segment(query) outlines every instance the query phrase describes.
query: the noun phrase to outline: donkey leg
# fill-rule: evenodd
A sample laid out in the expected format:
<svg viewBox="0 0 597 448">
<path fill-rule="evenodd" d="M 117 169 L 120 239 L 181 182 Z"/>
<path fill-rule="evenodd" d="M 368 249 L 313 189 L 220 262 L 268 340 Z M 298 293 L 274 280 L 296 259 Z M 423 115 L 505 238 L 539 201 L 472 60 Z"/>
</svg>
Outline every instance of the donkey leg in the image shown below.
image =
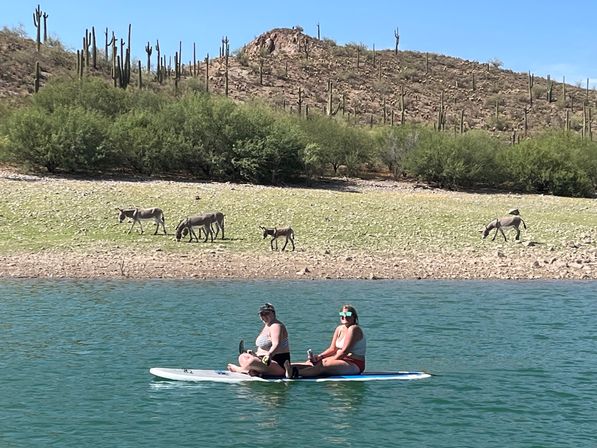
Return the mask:
<svg viewBox="0 0 597 448">
<path fill-rule="evenodd" d="M 291 235 L 289 238 L 292 245 L 292 251 L 296 250 L 295 249 L 295 246 L 293 237 Z"/>
<path fill-rule="evenodd" d="M 130 228 L 129 229 L 128 234 L 130 234 L 135 225 L 137 221 L 134 219 L 133 218 L 133 222 Z"/>
<path fill-rule="evenodd" d="M 285 249 L 288 243 L 288 237 L 286 237 L 285 243 L 282 248 L 282 251 L 285 251 Z"/>
<path fill-rule="evenodd" d="M 501 227 L 500 227 L 499 231 L 500 229 L 501 232 L 503 236 L 505 241 L 507 241 L 507 237 L 506 237 L 505 233 Z"/>
<path fill-rule="evenodd" d="M 520 236 L 521 232 L 519 228 L 517 227 L 516 226 L 516 231 L 517 233 L 515 239 L 518 240 L 520 239 Z"/>
</svg>

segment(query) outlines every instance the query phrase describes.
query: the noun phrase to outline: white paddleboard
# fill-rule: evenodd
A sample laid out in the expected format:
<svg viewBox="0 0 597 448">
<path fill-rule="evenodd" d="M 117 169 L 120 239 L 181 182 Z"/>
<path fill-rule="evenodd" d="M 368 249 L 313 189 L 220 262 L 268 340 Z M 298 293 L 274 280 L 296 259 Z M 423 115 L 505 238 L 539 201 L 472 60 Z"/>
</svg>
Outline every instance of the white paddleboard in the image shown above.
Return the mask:
<svg viewBox="0 0 597 448">
<path fill-rule="evenodd" d="M 230 383 L 246 382 L 250 381 L 257 382 L 289 382 L 296 381 L 319 382 L 371 381 L 392 380 L 417 380 L 431 377 L 429 373 L 419 371 L 411 372 L 404 371 L 394 372 L 365 372 L 359 375 L 346 375 L 332 376 L 317 378 L 307 378 L 289 379 L 282 377 L 278 377 L 264 378 L 256 376 L 250 376 L 246 374 L 232 372 L 225 370 L 178 369 L 156 367 L 150 369 L 150 373 L 158 378 L 179 381 L 202 382 L 200 381 Z"/>
</svg>

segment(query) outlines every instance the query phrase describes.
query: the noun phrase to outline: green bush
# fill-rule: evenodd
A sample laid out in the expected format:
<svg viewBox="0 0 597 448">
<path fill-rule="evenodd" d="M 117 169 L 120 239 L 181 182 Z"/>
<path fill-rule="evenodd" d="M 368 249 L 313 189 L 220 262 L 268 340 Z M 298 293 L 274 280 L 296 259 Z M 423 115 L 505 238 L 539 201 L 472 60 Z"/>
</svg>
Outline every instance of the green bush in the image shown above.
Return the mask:
<svg viewBox="0 0 597 448">
<path fill-rule="evenodd" d="M 130 110 L 130 94 L 126 90 L 120 89 L 115 89 L 103 80 L 95 78 L 85 78 L 81 81 L 59 80 L 50 82 L 42 89 L 38 93 L 31 98 L 34 106 L 51 113 L 59 107 L 79 107 L 86 110 L 94 111 L 106 116 L 115 117 Z"/>
<path fill-rule="evenodd" d="M 107 127 L 106 119 L 96 112 L 85 110 L 78 106 L 72 107 L 57 106 L 50 115 L 45 111 L 35 107 L 19 110 L 11 116 L 8 123 L 9 150 L 17 160 L 45 167 L 50 173 L 59 170 L 72 171 L 101 169 L 109 165 L 111 159 L 108 148 L 104 145 Z"/>
<path fill-rule="evenodd" d="M 404 160 L 404 168 L 410 175 L 430 181 L 436 182 L 447 187 L 469 187 L 480 184 L 487 184 L 494 185 L 502 181 L 501 170 L 497 163 L 497 154 L 501 145 L 498 141 L 487 134 L 480 132 L 473 132 L 455 136 L 443 133 L 427 131 L 421 133 L 415 148 L 407 154 Z"/>
<path fill-rule="evenodd" d="M 591 196 L 595 191 L 597 160 L 597 144 L 585 141 L 580 138 L 566 133 L 549 133 L 541 136 L 523 141 L 520 145 L 511 146 L 500 154 L 500 162 L 512 186 L 523 191 L 545 193 L 568 196 Z"/>
</svg>

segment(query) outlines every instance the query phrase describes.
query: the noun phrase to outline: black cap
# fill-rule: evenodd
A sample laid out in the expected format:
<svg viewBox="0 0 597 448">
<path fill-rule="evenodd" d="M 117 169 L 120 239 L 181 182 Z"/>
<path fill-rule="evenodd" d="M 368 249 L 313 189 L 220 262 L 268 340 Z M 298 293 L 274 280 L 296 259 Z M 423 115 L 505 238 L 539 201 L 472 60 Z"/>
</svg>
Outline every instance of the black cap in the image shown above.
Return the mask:
<svg viewBox="0 0 597 448">
<path fill-rule="evenodd" d="M 259 311 L 259 313 L 271 311 L 273 313 L 275 313 L 275 309 L 273 305 L 269 303 L 265 303 L 264 305 L 260 306 Z"/>
</svg>

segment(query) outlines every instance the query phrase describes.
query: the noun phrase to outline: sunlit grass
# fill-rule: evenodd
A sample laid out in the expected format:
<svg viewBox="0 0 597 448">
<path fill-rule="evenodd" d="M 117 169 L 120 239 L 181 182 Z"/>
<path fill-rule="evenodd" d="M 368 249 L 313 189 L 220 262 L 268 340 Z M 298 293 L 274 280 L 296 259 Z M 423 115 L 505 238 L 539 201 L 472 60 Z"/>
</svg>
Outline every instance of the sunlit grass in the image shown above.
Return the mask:
<svg viewBox="0 0 597 448">
<path fill-rule="evenodd" d="M 556 247 L 587 234 L 594 234 L 597 224 L 597 206 L 594 200 L 534 195 L 480 194 L 401 189 L 383 189 L 352 192 L 318 189 L 280 188 L 227 184 L 168 182 L 144 182 L 21 180 L 0 179 L 0 253 L 33 252 L 43 250 L 107 250 L 118 248 L 136 250 L 179 252 L 220 250 L 240 252 L 260 252 L 268 249 L 269 241 L 263 241 L 259 226 L 292 225 L 296 233 L 297 249 L 314 252 L 363 251 L 392 252 L 405 250 L 427 252 L 469 250 L 488 246 L 480 238 L 479 230 L 490 220 L 512 208 L 518 208 L 530 229 L 522 232 L 525 239 Z M 182 244 L 174 241 L 174 228 L 180 219 L 202 211 L 223 211 L 226 216 L 226 239 L 215 244 Z M 160 207 L 164 210 L 168 235 L 153 235 L 154 225 L 147 222 L 143 236 L 136 230 L 127 235 L 130 223 L 118 224 L 116 207 Z"/>
</svg>

